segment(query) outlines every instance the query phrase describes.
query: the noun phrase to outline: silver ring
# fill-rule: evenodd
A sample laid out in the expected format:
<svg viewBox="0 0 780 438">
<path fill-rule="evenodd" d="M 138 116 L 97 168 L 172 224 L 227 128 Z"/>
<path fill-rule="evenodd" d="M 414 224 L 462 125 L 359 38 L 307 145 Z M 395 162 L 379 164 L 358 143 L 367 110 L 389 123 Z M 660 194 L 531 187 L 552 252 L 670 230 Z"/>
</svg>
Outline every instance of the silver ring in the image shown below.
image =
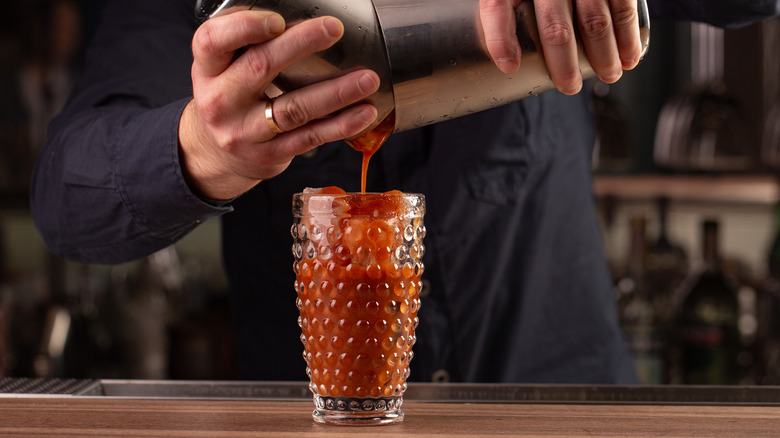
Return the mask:
<svg viewBox="0 0 780 438">
<path fill-rule="evenodd" d="M 284 133 L 279 127 L 276 122 L 273 115 L 273 107 L 274 99 L 269 99 L 266 101 L 265 114 L 265 118 L 268 125 L 270 129 L 273 133 L 277 134 Z"/>
</svg>

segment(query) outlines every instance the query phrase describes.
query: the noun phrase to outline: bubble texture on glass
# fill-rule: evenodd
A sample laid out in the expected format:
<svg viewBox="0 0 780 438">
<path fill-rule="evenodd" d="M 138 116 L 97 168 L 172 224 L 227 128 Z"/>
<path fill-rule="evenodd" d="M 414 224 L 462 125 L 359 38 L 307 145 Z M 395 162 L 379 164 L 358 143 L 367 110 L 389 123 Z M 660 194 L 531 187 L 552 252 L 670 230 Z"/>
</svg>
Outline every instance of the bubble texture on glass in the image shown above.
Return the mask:
<svg viewBox="0 0 780 438">
<path fill-rule="evenodd" d="M 342 411 L 371 411 L 400 407 L 410 372 L 409 364 L 413 356 L 411 349 L 416 340 L 414 331 L 418 323 L 420 280 L 424 267 L 421 260 L 424 253 L 423 239 L 426 232 L 421 220 L 425 202 L 416 200 L 405 210 L 391 214 L 376 208 L 366 209 L 367 214 L 345 215 L 343 201 L 308 203 L 296 199 L 294 203 L 294 224 L 291 228 L 297 296 L 296 304 L 300 311 L 299 323 L 307 371 L 318 408 Z"/>
</svg>

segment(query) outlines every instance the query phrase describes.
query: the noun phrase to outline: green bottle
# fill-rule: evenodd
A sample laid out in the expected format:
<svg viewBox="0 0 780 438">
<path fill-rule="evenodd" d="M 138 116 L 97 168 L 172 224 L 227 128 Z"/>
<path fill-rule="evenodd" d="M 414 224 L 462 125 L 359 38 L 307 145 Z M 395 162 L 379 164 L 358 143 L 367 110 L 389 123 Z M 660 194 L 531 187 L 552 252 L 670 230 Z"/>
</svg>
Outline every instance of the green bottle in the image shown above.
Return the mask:
<svg viewBox="0 0 780 438">
<path fill-rule="evenodd" d="M 735 281 L 725 275 L 722 269 L 718 245 L 718 221 L 706 220 L 702 223 L 704 267 L 693 282 L 684 299 L 681 312 L 680 327 L 682 378 L 684 384 L 713 385 L 729 385 L 738 383 L 739 377 L 738 355 L 740 351 L 740 343 L 738 327 L 739 307 L 737 296 L 737 287 Z"/>
</svg>

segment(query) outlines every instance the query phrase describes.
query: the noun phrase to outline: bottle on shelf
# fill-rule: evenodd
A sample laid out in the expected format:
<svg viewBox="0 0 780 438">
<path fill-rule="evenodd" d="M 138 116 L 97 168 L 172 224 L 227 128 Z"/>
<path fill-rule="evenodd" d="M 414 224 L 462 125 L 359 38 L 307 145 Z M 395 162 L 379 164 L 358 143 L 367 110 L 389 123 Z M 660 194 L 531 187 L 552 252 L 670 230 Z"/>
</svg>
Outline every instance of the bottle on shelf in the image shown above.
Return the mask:
<svg viewBox="0 0 780 438">
<path fill-rule="evenodd" d="M 780 204 L 775 207 L 776 228 L 775 236 L 767 254 L 767 276 L 762 286 L 757 307 L 758 315 L 759 337 L 763 346 L 762 351 L 763 365 L 765 370 L 760 383 L 775 385 L 780 384 Z"/>
<path fill-rule="evenodd" d="M 630 235 L 629 252 L 625 272 L 616 285 L 619 307 L 621 328 L 634 360 L 635 369 L 640 382 L 644 384 L 659 384 L 665 381 L 665 356 L 664 352 L 665 338 L 655 307 L 651 291 L 648 287 L 645 265 L 647 243 L 646 234 L 646 220 L 642 217 L 633 217 L 630 222 Z"/>
<path fill-rule="evenodd" d="M 736 282 L 723 272 L 719 250 L 719 223 L 714 220 L 705 220 L 702 224 L 702 251 L 704 262 L 703 268 L 686 282 L 681 290 L 683 299 L 679 317 L 679 344 L 681 383 L 723 385 L 738 384 L 740 375 L 739 354 L 741 349 L 738 322 L 740 313 Z"/>
<path fill-rule="evenodd" d="M 669 238 L 667 224 L 668 220 L 669 198 L 661 197 L 656 200 L 658 215 L 658 236 L 648 247 L 646 258 L 646 266 L 648 286 L 652 293 L 656 312 L 665 325 L 672 322 L 674 309 L 673 294 L 688 273 L 688 260 L 686 252 L 683 247 L 674 242 Z"/>
</svg>

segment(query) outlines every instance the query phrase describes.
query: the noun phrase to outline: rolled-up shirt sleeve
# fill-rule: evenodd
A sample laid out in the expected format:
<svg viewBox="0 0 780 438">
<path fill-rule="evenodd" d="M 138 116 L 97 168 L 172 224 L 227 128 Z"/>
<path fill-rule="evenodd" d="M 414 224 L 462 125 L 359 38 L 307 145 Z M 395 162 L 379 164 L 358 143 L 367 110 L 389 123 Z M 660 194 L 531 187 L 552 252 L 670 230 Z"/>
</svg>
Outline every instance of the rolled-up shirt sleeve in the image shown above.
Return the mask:
<svg viewBox="0 0 780 438">
<path fill-rule="evenodd" d="M 136 110 L 112 108 L 84 112 L 61 128 L 56 128 L 49 147 L 40 158 L 31 191 L 31 205 L 35 222 L 48 247 L 57 254 L 78 261 L 101 263 L 118 263 L 141 257 L 172 244 L 205 220 L 229 211 L 231 207 L 215 205 L 199 198 L 192 193 L 182 176 L 178 153 L 178 120 L 186 100 L 181 100 L 153 110 Z"/>
<path fill-rule="evenodd" d="M 96 263 L 119 263 L 146 256 L 175 242 L 207 219 L 231 211 L 231 207 L 201 199 L 190 190 L 182 174 L 179 158 L 178 130 L 181 112 L 191 98 L 189 70 L 192 62 L 190 43 L 195 26 L 191 1 L 171 0 L 156 3 L 153 7 L 143 1 L 128 7 L 128 2 L 112 2 L 107 6 L 104 23 L 90 51 L 85 72 L 66 107 L 50 126 L 50 138 L 38 158 L 31 188 L 31 207 L 34 221 L 48 248 L 54 253 L 76 261 Z"/>
</svg>

